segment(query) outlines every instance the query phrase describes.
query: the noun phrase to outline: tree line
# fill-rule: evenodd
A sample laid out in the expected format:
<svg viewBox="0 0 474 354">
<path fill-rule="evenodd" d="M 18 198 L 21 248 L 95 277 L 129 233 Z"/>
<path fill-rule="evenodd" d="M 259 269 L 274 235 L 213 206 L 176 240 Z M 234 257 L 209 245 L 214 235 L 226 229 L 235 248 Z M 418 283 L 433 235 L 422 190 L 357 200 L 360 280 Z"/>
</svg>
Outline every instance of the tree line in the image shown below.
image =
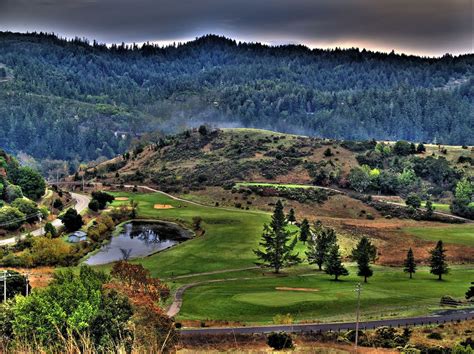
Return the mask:
<svg viewBox="0 0 474 354">
<path fill-rule="evenodd" d="M 78 39 L 67 41 L 48 34 L 26 34 L 0 33 L 0 63 L 9 80 L 3 80 L 0 92 L 0 144 L 6 148 L 27 153 L 41 159 L 57 159 L 75 162 L 113 156 L 124 151 L 136 134 L 158 129 L 169 132 L 204 121 L 219 124 L 234 122 L 241 126 L 270 128 L 275 130 L 345 139 L 364 139 L 405 140 L 463 144 L 473 144 L 472 104 L 473 100 L 472 81 L 473 55 L 453 57 L 448 55 L 438 59 L 379 53 L 356 49 L 339 50 L 321 50 L 292 45 L 272 47 L 257 43 L 239 43 L 230 39 L 208 35 L 191 42 L 161 48 L 150 44 L 111 47 Z"/>
<path fill-rule="evenodd" d="M 278 274 L 282 268 L 293 266 L 304 261 L 294 250 L 298 240 L 307 244 L 306 259 L 309 264 L 317 265 L 318 269 L 334 277 L 336 281 L 342 276 L 348 276 L 349 272 L 342 262 L 342 257 L 337 240 L 337 235 L 334 229 L 323 226 L 321 222 L 317 220 L 312 231 L 306 218 L 302 221 L 298 233 L 290 231 L 288 224 L 296 221 L 293 210 L 286 217 L 282 203 L 280 199 L 276 204 L 270 224 L 264 224 L 264 231 L 258 248 L 253 251 L 258 259 L 257 265 L 271 267 Z M 364 235 L 352 251 L 350 258 L 357 263 L 357 275 L 363 277 L 365 282 L 374 274 L 371 265 L 377 258 L 377 247 Z M 443 275 L 448 274 L 449 268 L 446 259 L 446 250 L 441 239 L 430 252 L 430 272 L 435 275 L 441 280 Z M 404 261 L 404 272 L 409 273 L 410 280 L 416 272 L 417 264 L 412 249 L 410 248 Z"/>
</svg>

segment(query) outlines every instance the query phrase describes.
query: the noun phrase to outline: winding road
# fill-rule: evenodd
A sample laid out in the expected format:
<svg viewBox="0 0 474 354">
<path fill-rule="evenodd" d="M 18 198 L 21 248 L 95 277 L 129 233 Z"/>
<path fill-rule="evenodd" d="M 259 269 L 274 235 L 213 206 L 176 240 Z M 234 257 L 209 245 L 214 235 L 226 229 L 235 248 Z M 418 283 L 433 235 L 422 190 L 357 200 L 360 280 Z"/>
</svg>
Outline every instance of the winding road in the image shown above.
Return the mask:
<svg viewBox="0 0 474 354">
<path fill-rule="evenodd" d="M 220 327 L 212 328 L 184 329 L 180 330 L 180 334 L 185 335 L 227 334 L 249 334 L 266 333 L 282 331 L 287 332 L 317 332 L 338 331 L 355 329 L 357 323 L 353 322 L 343 322 L 339 323 L 312 323 L 306 324 L 284 325 L 251 326 L 241 327 Z M 462 310 L 448 310 L 440 312 L 431 316 L 423 316 L 407 318 L 367 321 L 360 321 L 359 328 L 363 330 L 372 329 L 383 326 L 399 327 L 406 326 L 426 325 L 465 320 L 474 319 L 474 309 L 466 309 Z"/>
<path fill-rule="evenodd" d="M 71 192 L 71 197 L 75 200 L 75 204 L 74 209 L 79 213 L 80 213 L 87 208 L 90 201 L 90 197 L 80 194 Z M 0 241 L 0 246 L 8 245 L 13 244 L 17 242 L 18 236 L 15 236 L 1 240 Z M 31 235 L 36 236 L 40 236 L 44 234 L 44 227 L 42 227 L 30 232 Z M 60 219 L 56 219 L 50 222 L 57 228 L 62 226 L 62 223 Z M 20 237 L 22 238 L 26 236 L 25 234 Z"/>
</svg>

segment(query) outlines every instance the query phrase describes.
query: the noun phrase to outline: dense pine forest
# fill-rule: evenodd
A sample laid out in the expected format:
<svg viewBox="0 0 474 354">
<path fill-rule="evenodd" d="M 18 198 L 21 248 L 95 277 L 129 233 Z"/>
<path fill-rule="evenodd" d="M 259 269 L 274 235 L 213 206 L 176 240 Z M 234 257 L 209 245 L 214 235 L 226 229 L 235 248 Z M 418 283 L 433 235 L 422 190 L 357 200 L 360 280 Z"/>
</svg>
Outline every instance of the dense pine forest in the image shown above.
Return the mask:
<svg viewBox="0 0 474 354">
<path fill-rule="evenodd" d="M 447 55 L 438 59 L 378 53 L 355 49 L 341 50 L 321 50 L 292 45 L 272 47 L 260 44 L 240 43 L 218 36 L 205 36 L 188 43 L 164 47 L 147 44 L 139 46 L 115 45 L 111 47 L 78 39 L 69 41 L 47 34 L 26 34 L 0 33 L 0 146 L 9 151 L 22 152 L 42 160 L 65 160 L 73 163 L 104 157 L 108 158 L 125 151 L 134 137 L 148 131 L 158 130 L 169 133 L 205 122 L 209 124 L 267 128 L 279 131 L 342 139 L 381 139 L 435 142 L 445 144 L 474 144 L 473 89 L 474 54 L 455 57 Z"/>
</svg>

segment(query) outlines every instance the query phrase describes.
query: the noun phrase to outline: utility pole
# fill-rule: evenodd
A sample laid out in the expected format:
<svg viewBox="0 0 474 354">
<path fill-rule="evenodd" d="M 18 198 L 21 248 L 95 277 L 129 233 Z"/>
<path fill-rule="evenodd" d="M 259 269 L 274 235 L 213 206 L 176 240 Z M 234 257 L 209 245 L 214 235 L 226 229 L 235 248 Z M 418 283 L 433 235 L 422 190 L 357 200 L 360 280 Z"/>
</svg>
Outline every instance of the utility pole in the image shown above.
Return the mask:
<svg viewBox="0 0 474 354">
<path fill-rule="evenodd" d="M 25 272 L 25 277 L 26 287 L 25 296 L 28 296 L 29 294 L 29 286 L 28 275 L 30 274 L 26 273 Z"/>
<path fill-rule="evenodd" d="M 4 293 L 3 295 L 4 299 L 4 303 L 6 303 L 7 299 L 7 284 L 6 280 L 7 276 L 7 272 L 5 269 L 4 272 L 3 281 L 4 285 L 3 283 Z"/>
<path fill-rule="evenodd" d="M 358 343 L 359 327 L 359 323 L 360 303 L 360 298 L 361 290 L 361 285 L 359 282 L 356 286 L 357 298 L 357 304 L 356 319 L 356 323 L 355 342 L 355 352 L 357 352 L 358 348 Z"/>
</svg>

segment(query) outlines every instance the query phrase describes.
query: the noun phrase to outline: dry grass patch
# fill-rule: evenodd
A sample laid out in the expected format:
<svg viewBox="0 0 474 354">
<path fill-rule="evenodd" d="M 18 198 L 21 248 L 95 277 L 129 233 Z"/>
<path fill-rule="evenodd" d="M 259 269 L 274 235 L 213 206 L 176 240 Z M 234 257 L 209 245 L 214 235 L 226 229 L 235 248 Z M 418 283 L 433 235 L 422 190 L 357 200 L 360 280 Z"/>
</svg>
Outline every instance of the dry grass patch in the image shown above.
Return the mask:
<svg viewBox="0 0 474 354">
<path fill-rule="evenodd" d="M 115 200 L 120 201 L 126 201 L 130 199 L 127 197 L 116 197 Z"/>
<path fill-rule="evenodd" d="M 154 204 L 154 209 L 170 209 L 175 208 L 171 205 L 167 204 Z"/>
</svg>

